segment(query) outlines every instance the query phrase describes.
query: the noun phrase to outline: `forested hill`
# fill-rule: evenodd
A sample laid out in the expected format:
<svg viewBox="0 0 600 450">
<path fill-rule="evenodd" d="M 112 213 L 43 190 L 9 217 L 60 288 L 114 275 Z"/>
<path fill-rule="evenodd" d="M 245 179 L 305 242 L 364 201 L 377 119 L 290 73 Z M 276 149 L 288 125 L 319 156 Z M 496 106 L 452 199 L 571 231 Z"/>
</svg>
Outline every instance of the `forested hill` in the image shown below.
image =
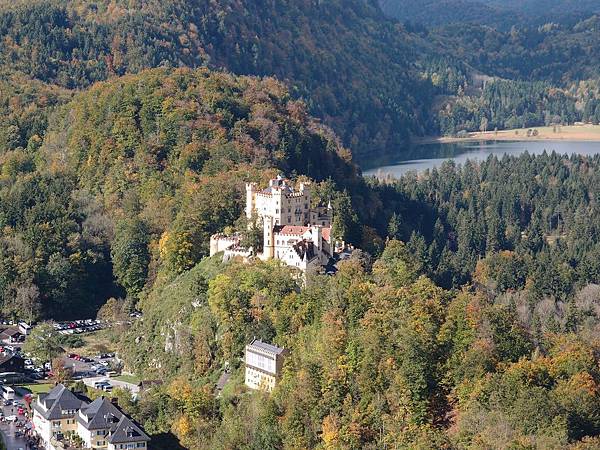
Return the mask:
<svg viewBox="0 0 600 450">
<path fill-rule="evenodd" d="M 557 23 L 573 23 L 584 17 L 600 12 L 600 2 L 596 0 L 443 0 L 427 0 L 423 2 L 415 2 L 411 0 L 378 0 L 382 10 L 389 16 L 397 19 L 427 26 L 439 26 L 447 24 L 466 23 L 487 25 L 501 29 L 508 30 L 514 25 L 540 25 L 548 22 Z"/>
<path fill-rule="evenodd" d="M 358 209 L 368 215 L 370 200 L 361 200 L 361 195 L 370 195 L 365 183 L 349 160 L 351 156 L 329 129 L 308 115 L 304 103 L 292 99 L 285 85 L 271 78 L 239 77 L 206 69 L 154 69 L 97 84 L 48 114 L 31 103 L 14 119 L 30 124 L 28 144 L 0 153 L 0 302 L 4 316 L 27 311 L 30 317 L 61 317 L 92 315 L 110 295 L 126 295 L 135 299 L 144 287 L 150 287 L 159 273 L 164 279 L 189 269 L 207 255 L 210 235 L 236 223 L 241 216 L 244 181 L 252 180 L 263 182 L 281 172 L 324 182 L 321 190 L 336 204 L 350 201 L 348 195 L 336 196 L 336 191 L 349 190 Z M 33 82 L 32 89 L 49 104 L 61 94 Z M 42 138 L 35 131 L 40 122 L 47 128 Z M 25 104 L 29 97 L 13 95 L 15 106 L 20 98 Z M 360 228 L 355 233 L 360 240 Z"/>
<path fill-rule="evenodd" d="M 305 98 L 311 112 L 328 123 L 359 158 L 367 153 L 397 147 L 411 136 L 423 134 L 428 125 L 426 115 L 431 97 L 428 83 L 421 80 L 414 67 L 414 41 L 419 39 L 408 33 L 399 25 L 385 19 L 375 4 L 362 0 L 305 1 L 301 0 L 263 0 L 243 2 L 228 0 L 190 2 L 183 0 L 165 2 L 156 0 L 108 1 L 47 0 L 31 2 L 2 0 L 0 4 L 0 63 L 28 74 L 42 81 L 70 88 L 82 88 L 96 81 L 157 66 L 191 67 L 206 66 L 226 69 L 237 74 L 275 76 L 291 86 L 293 96 Z"/>
</svg>

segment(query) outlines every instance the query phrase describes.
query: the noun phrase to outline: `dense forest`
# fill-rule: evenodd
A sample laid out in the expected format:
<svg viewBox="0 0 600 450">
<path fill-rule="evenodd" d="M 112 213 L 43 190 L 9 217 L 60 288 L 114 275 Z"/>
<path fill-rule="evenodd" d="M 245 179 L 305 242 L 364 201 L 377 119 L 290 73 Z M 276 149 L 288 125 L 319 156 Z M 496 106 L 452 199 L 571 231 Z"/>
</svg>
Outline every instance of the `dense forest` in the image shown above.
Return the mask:
<svg viewBox="0 0 600 450">
<path fill-rule="evenodd" d="M 396 148 L 408 141 L 411 136 L 424 134 L 429 125 L 426 114 L 430 100 L 428 83 L 421 79 L 415 66 L 415 42 L 421 39 L 406 32 L 401 25 L 386 20 L 376 6 L 364 0 L 307 2 L 297 0 L 242 2 L 228 0 L 191 2 L 182 0 L 168 2 L 152 1 L 96 1 L 92 2 L 38 0 L 34 1 L 0 2 L 0 64 L 29 74 L 42 81 L 70 88 L 85 87 L 96 81 L 159 66 L 182 67 L 209 67 L 229 70 L 237 74 L 275 76 L 289 84 L 295 97 L 305 99 L 310 111 L 330 125 L 359 158 L 368 152 Z"/>
<path fill-rule="evenodd" d="M 571 23 L 596 13 L 600 12 L 600 6 L 596 0 L 441 0 L 427 0 L 417 3 L 410 0 L 379 0 L 379 4 L 385 14 L 405 22 L 410 22 L 430 27 L 456 23 L 471 23 L 485 25 L 503 29 L 509 29 L 513 26 L 525 24 L 538 26 L 548 22 L 561 23 Z"/>
<path fill-rule="evenodd" d="M 0 2 L 0 61 L 8 78 L 40 81 L 54 91 L 85 88 L 95 82 L 155 67 L 210 67 L 247 75 L 274 76 L 288 84 L 292 97 L 304 100 L 310 112 L 332 127 L 360 164 L 374 154 L 401 153 L 411 139 L 425 135 L 449 134 L 480 129 L 483 118 L 495 124 L 487 129 L 544 125 L 549 114 L 560 117 L 561 124 L 586 119 L 597 114 L 584 114 L 585 98 L 595 98 L 594 92 L 580 90 L 580 81 L 595 83 L 600 65 L 597 54 L 597 17 L 585 14 L 575 20 L 517 24 L 509 29 L 487 26 L 479 22 L 451 24 L 432 29 L 434 15 L 426 14 L 431 20 L 424 26 L 402 25 L 386 18 L 373 2 L 363 0 L 316 2 L 308 7 L 296 0 L 274 5 L 267 1 L 244 3 L 222 0 L 214 7 L 207 2 L 192 3 L 182 0 L 168 3 L 151 1 L 125 2 L 36 0 L 32 2 Z M 516 82 L 498 92 L 482 88 L 481 77 L 501 83 Z M 477 12 L 475 7 L 453 7 L 444 10 Z M 484 8 L 499 8 L 491 2 Z M 582 11 L 592 10 L 582 3 Z"/>
<path fill-rule="evenodd" d="M 0 191 L 0 221 L 2 232 L 2 267 L 0 271 L 0 295 L 6 307 L 22 288 L 36 294 L 17 296 L 40 316 L 60 317 L 83 313 L 76 305 L 92 313 L 108 295 L 119 294 L 117 283 L 133 298 L 164 268 L 168 273 L 179 273 L 192 267 L 207 254 L 209 236 L 236 221 L 242 212 L 242 188 L 247 180 L 263 181 L 279 171 L 298 174 L 358 193 L 355 201 L 360 202 L 360 191 L 370 195 L 356 168 L 349 163 L 350 153 L 340 146 L 333 134 L 309 116 L 303 103 L 293 100 L 284 85 L 272 79 L 240 78 L 204 69 L 155 70 L 97 85 L 74 97 L 72 101 L 54 111 L 48 122 L 42 143 L 10 150 L 2 154 L 2 183 Z M 19 312 L 18 305 L 4 312 Z"/>
</svg>

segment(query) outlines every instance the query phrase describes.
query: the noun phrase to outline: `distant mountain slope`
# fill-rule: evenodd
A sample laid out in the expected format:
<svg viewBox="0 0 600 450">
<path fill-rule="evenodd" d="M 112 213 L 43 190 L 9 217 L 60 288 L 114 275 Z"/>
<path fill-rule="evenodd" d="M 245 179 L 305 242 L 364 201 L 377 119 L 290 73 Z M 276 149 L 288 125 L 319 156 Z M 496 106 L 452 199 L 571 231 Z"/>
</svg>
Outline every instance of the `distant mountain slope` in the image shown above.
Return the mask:
<svg viewBox="0 0 600 450">
<path fill-rule="evenodd" d="M 424 118 L 430 97 L 428 84 L 420 79 L 413 66 L 415 38 L 398 25 L 385 19 L 374 3 L 361 0 L 304 1 L 300 0 L 259 0 L 248 2 L 229 0 L 171 1 L 145 0 L 123 1 L 60 1 L 10 2 L 3 0 L 0 4 L 0 64 L 14 67 L 41 80 L 72 88 L 84 87 L 96 81 L 150 67 L 174 66 L 223 68 L 239 74 L 274 75 L 290 84 L 293 96 L 305 98 L 312 112 L 334 128 L 359 157 L 378 151 L 401 146 L 413 135 L 425 134 L 428 121 Z"/>
<path fill-rule="evenodd" d="M 416 2 L 412 0 L 379 0 L 379 4 L 386 15 L 401 20 L 432 27 L 448 24 L 459 23 L 472 23 L 492 26 L 502 29 L 509 29 L 513 25 L 539 25 L 547 22 L 570 23 L 600 11 L 600 0 L 448 0 Z"/>
<path fill-rule="evenodd" d="M 541 27 L 517 27 L 505 32 L 481 25 L 460 24 L 448 25 L 438 29 L 430 37 L 431 41 L 468 65 L 489 75 L 503 78 L 532 81 L 548 81 L 564 86 L 574 81 L 597 78 L 600 71 L 600 17 L 593 16 L 572 26 L 551 24 Z"/>
<path fill-rule="evenodd" d="M 510 20 L 505 10 L 486 4 L 479 0 L 428 0 L 421 2 L 415 2 L 411 0 L 380 0 L 380 5 L 384 13 L 389 16 L 401 20 L 434 27 L 450 23 L 479 23 L 488 24 L 497 23 L 503 19 Z"/>
</svg>

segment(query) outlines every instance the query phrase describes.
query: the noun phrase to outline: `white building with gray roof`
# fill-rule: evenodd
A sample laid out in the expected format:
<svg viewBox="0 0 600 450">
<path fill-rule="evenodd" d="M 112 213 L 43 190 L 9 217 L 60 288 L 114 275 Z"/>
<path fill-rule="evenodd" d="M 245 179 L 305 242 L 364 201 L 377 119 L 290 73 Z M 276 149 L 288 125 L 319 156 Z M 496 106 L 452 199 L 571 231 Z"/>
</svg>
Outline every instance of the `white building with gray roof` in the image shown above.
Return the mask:
<svg viewBox="0 0 600 450">
<path fill-rule="evenodd" d="M 284 360 L 288 353 L 287 349 L 281 348 L 255 339 L 245 347 L 245 383 L 247 387 L 256 390 L 263 390 L 269 392 L 273 390 L 282 372 L 283 364 Z"/>
<path fill-rule="evenodd" d="M 115 405 L 110 401 L 104 397 L 100 397 L 84 407 L 78 412 L 77 419 L 78 426 L 77 431 L 78 435 L 82 438 L 87 448 L 115 450 L 118 449 L 146 449 L 150 439 L 149 437 L 134 421 L 129 418 Z"/>
</svg>

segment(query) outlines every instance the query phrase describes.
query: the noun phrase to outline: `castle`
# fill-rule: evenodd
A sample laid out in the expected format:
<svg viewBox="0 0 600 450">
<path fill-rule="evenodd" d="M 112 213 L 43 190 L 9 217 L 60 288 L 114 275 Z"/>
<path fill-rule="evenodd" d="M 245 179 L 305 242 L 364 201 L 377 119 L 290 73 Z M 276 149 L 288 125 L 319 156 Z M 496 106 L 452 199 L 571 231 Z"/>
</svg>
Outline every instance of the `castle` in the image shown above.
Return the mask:
<svg viewBox="0 0 600 450">
<path fill-rule="evenodd" d="M 304 271 L 310 268 L 318 268 L 327 264 L 333 256 L 333 245 L 331 233 L 332 211 L 331 205 L 324 207 L 311 208 L 311 193 L 310 184 L 301 182 L 297 190 L 285 179 L 280 176 L 270 181 L 266 189 L 259 189 L 256 183 L 246 183 L 246 215 L 249 225 L 263 225 L 263 253 L 256 253 L 252 248 L 244 248 L 241 243 L 241 235 L 237 233 L 232 235 L 216 234 L 210 238 L 210 256 L 223 251 L 225 261 L 238 257 L 247 258 L 255 256 L 263 260 L 278 259 L 288 265 Z"/>
</svg>

